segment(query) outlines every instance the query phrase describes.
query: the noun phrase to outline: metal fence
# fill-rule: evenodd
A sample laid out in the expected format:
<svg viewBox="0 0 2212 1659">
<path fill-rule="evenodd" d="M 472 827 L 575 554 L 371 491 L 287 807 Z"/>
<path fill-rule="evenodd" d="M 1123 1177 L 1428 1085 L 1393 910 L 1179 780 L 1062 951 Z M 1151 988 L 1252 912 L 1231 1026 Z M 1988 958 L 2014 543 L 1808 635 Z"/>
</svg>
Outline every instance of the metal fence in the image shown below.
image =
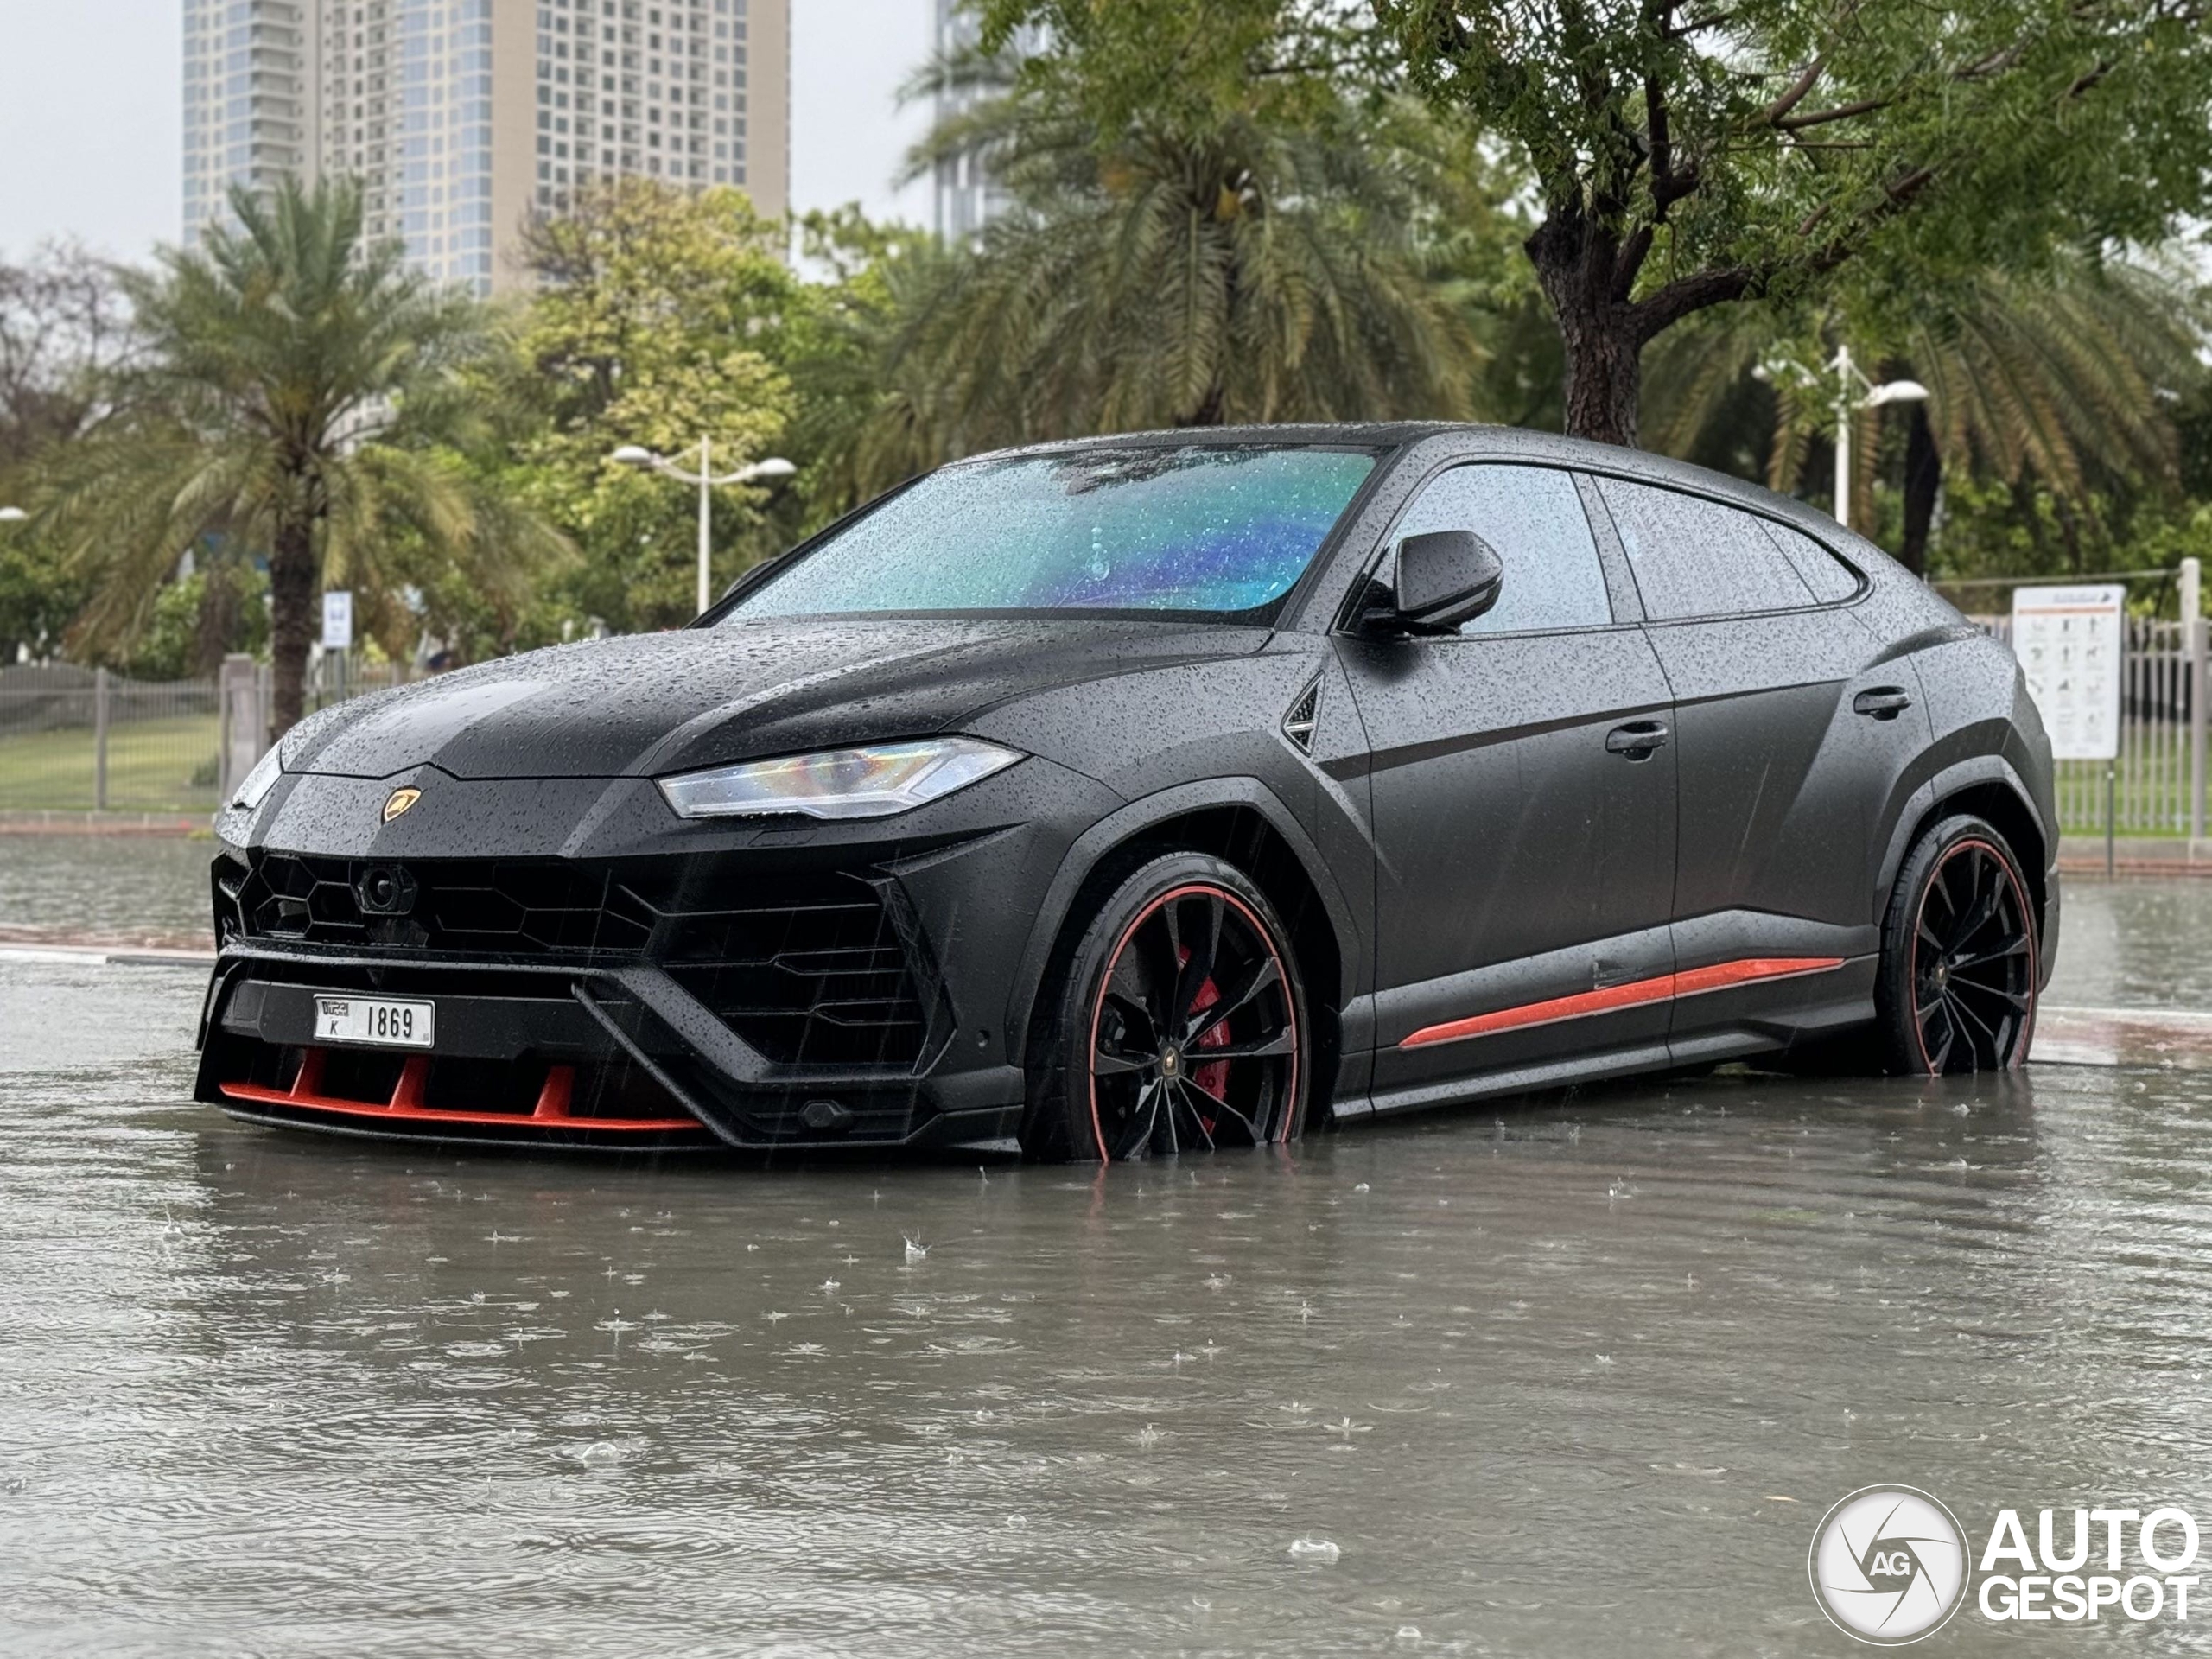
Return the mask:
<svg viewBox="0 0 2212 1659">
<path fill-rule="evenodd" d="M 69 664 L 0 668 L 0 809 L 208 812 L 264 747 L 273 702 L 270 670 L 247 658 L 232 658 L 222 678 L 150 683 Z M 2190 835 L 2196 801 L 2202 792 L 2192 724 L 2202 690 L 2180 621 L 2135 617 L 2126 620 L 2121 753 L 2110 777 L 2113 829 L 2126 836 Z M 359 664 L 325 655 L 313 664 L 304 690 L 306 710 L 414 679 L 421 671 L 404 664 Z M 2107 768 L 2102 761 L 2060 762 L 2056 792 L 2062 827 L 2070 834 L 2100 834 L 2107 825 Z M 1976 623 L 2010 644 L 2010 617 L 1983 616 Z"/>
<path fill-rule="evenodd" d="M 220 679 L 151 683 L 67 664 L 0 668 L 0 809 L 211 813 L 238 769 L 235 755 L 257 756 L 270 725 L 271 693 L 269 668 L 247 663 L 250 681 L 226 703 Z M 415 677 L 402 664 L 346 665 L 329 657 L 317 662 L 305 688 L 308 710 Z"/>
<path fill-rule="evenodd" d="M 2070 834 L 2103 834 L 2109 803 L 2113 832 L 2124 836 L 2188 836 L 2202 817 L 2194 816 L 2202 784 L 2197 777 L 2193 725 L 2202 689 L 2193 666 L 2186 629 L 2178 620 L 2131 616 L 2125 620 L 2120 753 L 2110 766 L 2101 760 L 2061 761 L 2055 766 L 2056 802 L 2063 830 Z M 1972 619 L 1993 635 L 2011 644 L 2009 615 Z"/>
</svg>

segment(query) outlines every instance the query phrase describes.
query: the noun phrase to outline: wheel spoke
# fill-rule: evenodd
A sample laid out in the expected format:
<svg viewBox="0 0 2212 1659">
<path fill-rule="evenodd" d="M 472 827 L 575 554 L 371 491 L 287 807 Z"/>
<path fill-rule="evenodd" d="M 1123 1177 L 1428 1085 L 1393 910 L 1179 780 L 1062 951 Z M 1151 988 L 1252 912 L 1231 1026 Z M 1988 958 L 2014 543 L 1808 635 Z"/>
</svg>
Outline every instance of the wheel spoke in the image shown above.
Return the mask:
<svg viewBox="0 0 2212 1659">
<path fill-rule="evenodd" d="M 1998 948 L 1954 960 L 1950 964 L 1953 976 L 1961 976 L 1967 969 L 1994 962 L 2026 955 L 2031 948 L 2027 938 L 2015 935 L 2010 942 Z"/>
<path fill-rule="evenodd" d="M 1158 1065 L 1158 1055 L 1148 1052 L 1110 1048 L 1102 1042 L 1094 1051 L 1091 1070 L 1093 1076 L 1100 1077 L 1130 1074 L 1151 1070 Z"/>
<path fill-rule="evenodd" d="M 1950 987 L 1955 994 L 1962 995 L 1969 993 L 2001 1002 L 2015 1013 L 2024 1016 L 2029 1010 L 2031 1002 L 2027 995 L 2002 987 L 1990 985 L 1961 976 L 1955 976 Z"/>
<path fill-rule="evenodd" d="M 1967 860 L 1973 872 L 1972 906 L 1963 922 L 1954 931 L 1951 949 L 1954 954 L 1966 948 L 1993 920 L 1998 917 L 2006 891 L 2003 870 L 1995 868 L 1986 893 L 1982 884 L 1983 869 L 1993 862 L 1977 852 Z"/>
<path fill-rule="evenodd" d="M 1156 1077 L 1147 1082 L 1140 1092 L 1126 1121 L 1129 1125 L 1141 1125 L 1137 1133 L 1126 1138 L 1126 1148 L 1123 1156 L 1135 1156 L 1148 1146 L 1154 1135 L 1160 1098 L 1164 1090 L 1164 1084 Z"/>
<path fill-rule="evenodd" d="M 1287 1056 L 1295 1052 L 1294 1034 L 1286 1029 L 1271 1034 L 1217 1046 L 1209 1046 L 1193 1051 L 1190 1057 L 1194 1065 L 1240 1059 Z"/>
<path fill-rule="evenodd" d="M 1923 1006 L 1917 1015 L 1922 1044 L 1931 1072 L 1941 1073 L 1944 1069 L 1955 1037 L 1955 1026 L 1948 1009 L 1948 1000 L 1939 995 L 1936 1000 Z M 1931 1046 L 1929 1041 L 1929 1025 L 1941 1018 L 1941 1041 Z"/>
<path fill-rule="evenodd" d="M 1196 1044 L 1211 1030 L 1252 1002 L 1260 994 L 1280 980 L 1280 968 L 1272 955 L 1262 957 L 1251 969 L 1242 984 L 1204 1009 L 1198 1010 L 1185 1027 L 1182 1041 L 1186 1046 Z"/>
<path fill-rule="evenodd" d="M 2000 1063 L 2003 1047 L 1998 1032 L 1979 1016 L 1963 999 L 1954 995 L 1946 998 L 1947 1007 L 1958 1020 L 1973 1029 L 1966 1032 L 1969 1051 L 1979 1063 L 1982 1046 L 1975 1041 L 1974 1033 L 1978 1032 L 1986 1039 L 1990 1064 L 1993 1068 Z"/>
<path fill-rule="evenodd" d="M 1208 1150 L 1217 1150 L 1214 1138 L 1208 1127 L 1204 1115 L 1191 1096 L 1193 1091 L 1203 1093 L 1185 1079 L 1175 1084 L 1175 1103 L 1185 1112 Z"/>
<path fill-rule="evenodd" d="M 1200 895 L 1206 906 L 1205 925 L 1186 942 L 1179 944 L 1179 955 L 1182 957 L 1173 1000 L 1168 1008 L 1166 1027 L 1169 1032 L 1186 1029 L 1198 996 L 1213 976 L 1225 908 L 1219 895 L 1209 892 Z"/>
<path fill-rule="evenodd" d="M 1190 1089 L 1223 1116 L 1237 1122 L 1256 1145 L 1262 1138 L 1250 1118 L 1220 1097 L 1193 1081 L 1186 1080 Z"/>
<path fill-rule="evenodd" d="M 1117 963 L 1105 988 L 1105 1001 L 1120 1007 L 1125 1016 L 1123 1024 L 1128 1024 L 1126 1016 L 1133 1014 L 1142 1023 L 1141 1037 L 1147 1043 L 1156 1042 L 1160 1034 L 1158 1015 L 1140 987 L 1125 982 L 1123 963 Z"/>
</svg>

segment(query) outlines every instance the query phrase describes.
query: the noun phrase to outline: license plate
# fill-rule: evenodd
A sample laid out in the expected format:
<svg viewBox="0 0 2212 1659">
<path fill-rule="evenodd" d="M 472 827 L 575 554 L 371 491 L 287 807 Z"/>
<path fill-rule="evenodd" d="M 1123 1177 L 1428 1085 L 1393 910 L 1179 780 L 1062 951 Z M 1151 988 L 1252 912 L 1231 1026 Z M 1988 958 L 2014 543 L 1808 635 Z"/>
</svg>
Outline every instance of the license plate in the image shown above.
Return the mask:
<svg viewBox="0 0 2212 1659">
<path fill-rule="evenodd" d="M 419 1048 L 433 1047 L 435 1033 L 435 1006 L 432 1002 L 365 998 L 320 996 L 315 999 L 315 1040 L 323 1042 Z"/>
</svg>

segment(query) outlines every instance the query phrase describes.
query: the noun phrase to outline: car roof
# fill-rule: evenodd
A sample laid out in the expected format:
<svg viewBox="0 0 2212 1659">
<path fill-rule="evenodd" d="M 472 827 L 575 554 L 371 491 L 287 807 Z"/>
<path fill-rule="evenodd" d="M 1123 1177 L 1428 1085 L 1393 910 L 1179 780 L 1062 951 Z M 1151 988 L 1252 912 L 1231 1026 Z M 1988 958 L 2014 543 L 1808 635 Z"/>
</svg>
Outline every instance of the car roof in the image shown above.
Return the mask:
<svg viewBox="0 0 2212 1659">
<path fill-rule="evenodd" d="M 952 463 L 1128 448 L 1203 445 L 1305 446 L 1334 444 L 1402 448 L 1434 441 L 1438 458 L 1447 453 L 1483 455 L 1574 467 L 1675 486 L 1733 500 L 1748 508 L 1798 524 L 1825 541 L 1860 540 L 1818 509 L 1741 478 L 1648 451 L 1530 429 L 1497 424 L 1433 421 L 1255 424 L 1148 430 L 1050 441 L 973 455 Z"/>
</svg>

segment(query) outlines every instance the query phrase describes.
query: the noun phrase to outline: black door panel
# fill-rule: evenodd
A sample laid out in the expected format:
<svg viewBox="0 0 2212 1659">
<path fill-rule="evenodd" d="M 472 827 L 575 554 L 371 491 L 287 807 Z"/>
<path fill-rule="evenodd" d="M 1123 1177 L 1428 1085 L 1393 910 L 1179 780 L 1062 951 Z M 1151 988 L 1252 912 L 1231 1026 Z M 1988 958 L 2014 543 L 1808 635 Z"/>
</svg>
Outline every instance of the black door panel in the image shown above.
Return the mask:
<svg viewBox="0 0 2212 1659">
<path fill-rule="evenodd" d="M 1728 911 L 1774 917 L 1776 954 L 1796 918 L 1850 929 L 1872 949 L 1876 879 L 1886 821 L 1909 793 L 1908 769 L 1928 744 L 1926 714 L 1914 697 L 1896 707 L 1901 683 L 1897 662 L 1878 662 L 1875 642 L 1847 612 L 1824 610 L 1725 620 L 1655 625 L 1649 629 L 1675 695 L 1681 806 L 1676 914 L 1684 920 Z M 1878 719 L 1854 707 L 1867 696 L 1886 713 Z M 1754 955 L 1765 952 L 1757 938 L 1740 940 Z M 1703 964 L 1685 953 L 1684 968 Z"/>
<path fill-rule="evenodd" d="M 1377 849 L 1376 1091 L 1509 1063 L 1529 1055 L 1663 1036 L 1664 1002 L 1626 1006 L 1565 1023 L 1518 1027 L 1462 1041 L 1400 1046 L 1421 1027 L 1593 989 L 1598 982 L 1665 976 L 1674 875 L 1675 747 L 1670 743 L 1630 755 L 1608 750 L 1608 735 L 1632 721 L 1667 722 L 1672 712 L 1656 653 L 1639 629 L 1618 628 L 1551 635 L 1344 643 L 1343 655 L 1374 751 L 1370 784 Z"/>
<path fill-rule="evenodd" d="M 1646 625 L 1674 696 L 1681 808 L 1675 907 L 1675 1035 L 1726 1030 L 1739 1015 L 1822 995 L 1809 981 L 1876 949 L 1878 875 L 1887 827 L 1909 796 L 1911 768 L 1928 746 L 1928 719 L 1913 672 L 1883 649 L 1888 642 L 1837 601 L 1861 592 L 1861 577 L 1797 530 L 1722 502 L 1657 486 L 1607 477 L 1599 484 L 1649 619 Z"/>
</svg>

